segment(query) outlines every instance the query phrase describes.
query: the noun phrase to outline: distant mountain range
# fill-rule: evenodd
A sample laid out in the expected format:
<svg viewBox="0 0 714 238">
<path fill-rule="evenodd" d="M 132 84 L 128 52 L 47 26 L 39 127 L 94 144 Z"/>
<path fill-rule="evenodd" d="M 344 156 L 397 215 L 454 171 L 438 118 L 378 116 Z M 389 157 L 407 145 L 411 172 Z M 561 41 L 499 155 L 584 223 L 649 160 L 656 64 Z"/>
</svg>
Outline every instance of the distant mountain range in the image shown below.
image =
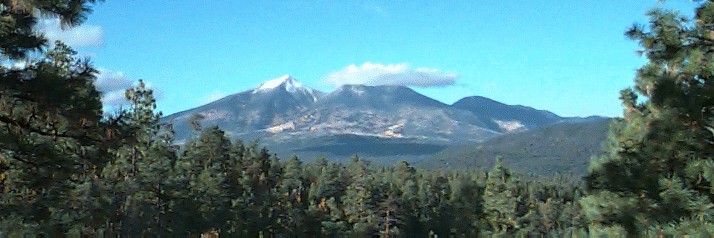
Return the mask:
<svg viewBox="0 0 714 238">
<path fill-rule="evenodd" d="M 199 107 L 169 115 L 161 120 L 173 123 L 178 143 L 184 143 L 194 135 L 189 122 L 193 115 L 201 115 L 203 126 L 219 125 L 233 139 L 258 140 L 283 157 L 295 154 L 309 160 L 321 155 L 336 160 L 345 159 L 355 154 L 376 158 L 386 163 L 400 159 L 406 159 L 414 162 L 429 158 L 437 153 L 455 145 L 469 145 L 504 135 L 527 131 L 565 122 L 588 122 L 597 121 L 599 117 L 581 118 L 561 117 L 551 112 L 520 105 L 508 105 L 480 96 L 466 97 L 451 105 L 442 103 L 403 86 L 380 86 L 344 85 L 329 93 L 324 93 L 307 87 L 290 75 L 286 75 L 265 82 L 253 89 L 231 95 Z"/>
<path fill-rule="evenodd" d="M 383 138 L 402 138 L 434 143 L 453 143 L 478 142 L 505 133 L 526 130 L 570 120 L 546 111 L 518 105 L 506 105 L 487 98 L 475 96 L 461 99 L 451 106 L 418 93 L 408 87 L 400 86 L 380 86 L 344 85 L 327 94 L 307 87 L 289 75 L 285 75 L 265 82 L 256 88 L 231 95 L 205 105 L 167 116 L 163 120 L 173 123 L 179 142 L 189 138 L 192 134 L 189 121 L 192 115 L 199 114 L 203 116 L 203 125 L 218 125 L 232 137 L 247 139 L 260 139 L 266 142 L 279 142 L 337 135 L 353 135 Z"/>
</svg>

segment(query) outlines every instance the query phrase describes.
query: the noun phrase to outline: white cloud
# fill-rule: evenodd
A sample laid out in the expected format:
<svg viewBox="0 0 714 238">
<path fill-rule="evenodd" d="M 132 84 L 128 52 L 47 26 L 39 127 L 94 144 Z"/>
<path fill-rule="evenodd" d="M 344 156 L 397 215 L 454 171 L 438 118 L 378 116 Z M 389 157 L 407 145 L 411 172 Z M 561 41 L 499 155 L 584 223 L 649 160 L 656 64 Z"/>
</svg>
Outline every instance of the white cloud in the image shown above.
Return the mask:
<svg viewBox="0 0 714 238">
<path fill-rule="evenodd" d="M 124 90 L 118 90 L 114 91 L 111 91 L 103 93 L 101 99 L 104 106 L 108 108 L 118 108 L 125 107 L 129 105 L 129 101 L 127 100 L 125 95 L 126 91 Z"/>
<path fill-rule="evenodd" d="M 110 115 L 118 111 L 123 108 L 127 108 L 131 104 L 126 98 L 126 90 L 134 87 L 138 84 L 138 80 L 135 80 L 127 76 L 122 72 L 104 69 L 99 69 L 95 83 L 97 89 L 101 95 L 101 100 L 104 108 L 105 115 Z M 154 97 L 157 101 L 163 97 L 163 92 L 154 87 L 152 83 L 144 81 L 147 89 L 152 89 Z"/>
<path fill-rule="evenodd" d="M 98 74 L 97 79 L 95 84 L 97 88 L 101 93 L 102 97 L 102 101 L 105 107 L 109 107 L 118 108 L 124 105 L 128 104 L 128 102 L 125 98 L 125 91 L 133 86 L 134 80 L 129 79 L 123 72 L 120 72 L 103 69 L 100 69 Z"/>
<path fill-rule="evenodd" d="M 388 65 L 366 62 L 360 66 L 354 65 L 350 65 L 339 71 L 328 74 L 324 81 L 329 84 L 336 86 L 347 84 L 382 85 L 414 86 L 417 87 L 432 87 L 453 85 L 458 75 L 452 72 L 443 72 L 437 69 L 429 68 L 410 68 L 406 63 L 396 64 L 388 64 Z"/>
<path fill-rule="evenodd" d="M 202 98 L 201 104 L 206 104 L 220 99 L 228 95 L 225 92 L 221 91 L 215 91 L 208 94 L 203 97 Z"/>
<path fill-rule="evenodd" d="M 103 30 L 102 27 L 95 25 L 80 25 L 76 27 L 66 29 L 62 29 L 59 19 L 54 18 L 52 19 L 44 19 L 39 21 L 38 26 L 39 32 L 45 35 L 50 41 L 49 43 L 53 43 L 55 40 L 59 40 L 73 47 L 101 46 L 104 42 Z"/>
</svg>

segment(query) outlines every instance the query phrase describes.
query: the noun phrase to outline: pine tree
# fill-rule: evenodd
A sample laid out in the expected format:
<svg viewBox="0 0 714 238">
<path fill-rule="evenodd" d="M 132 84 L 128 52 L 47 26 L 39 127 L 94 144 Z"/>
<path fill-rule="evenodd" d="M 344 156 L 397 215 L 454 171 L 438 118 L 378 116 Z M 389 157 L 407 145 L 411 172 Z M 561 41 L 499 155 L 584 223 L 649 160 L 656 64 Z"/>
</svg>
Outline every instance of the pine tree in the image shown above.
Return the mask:
<svg viewBox="0 0 714 238">
<path fill-rule="evenodd" d="M 638 233 L 657 223 L 670 223 L 693 218 L 700 214 L 705 217 L 714 212 L 711 208 L 714 195 L 711 190 L 714 179 L 711 175 L 711 163 L 714 153 L 714 136 L 710 130 L 714 117 L 714 83 L 711 58 L 714 53 L 714 3 L 705 0 L 696 10 L 695 20 L 688 20 L 674 11 L 656 9 L 649 12 L 650 23 L 648 27 L 636 25 L 626 33 L 629 37 L 639 42 L 643 48 L 641 52 L 650 61 L 637 71 L 634 88 L 622 90 L 620 97 L 625 108 L 624 117 L 611 125 L 607 148 L 609 154 L 594 161 L 586 179 L 590 195 L 581 202 L 592 225 L 611 225 L 622 226 L 630 233 Z"/>
<path fill-rule="evenodd" d="M 308 192 L 305 185 L 305 181 L 303 167 L 302 163 L 297 156 L 293 156 L 283 163 L 283 169 L 282 178 L 277 186 L 278 202 L 280 209 L 277 222 L 281 226 L 284 233 L 295 235 L 302 235 L 306 233 L 307 224 L 308 218 L 306 213 L 309 204 L 308 197 Z"/>
<path fill-rule="evenodd" d="M 101 220 L 91 209 L 101 206 L 101 201 L 96 199 L 97 186 L 96 173 L 101 167 L 105 158 L 108 138 L 104 136 L 105 123 L 101 121 L 101 105 L 99 94 L 93 84 L 96 72 L 87 60 L 76 59 L 76 52 L 58 41 L 53 49 L 46 50 L 47 41 L 35 28 L 39 16 L 57 16 L 64 26 L 74 26 L 82 23 L 91 9 L 92 0 L 82 0 L 76 1 L 60 0 L 56 1 L 0 1 L 0 57 L 3 62 L 11 63 L 15 60 L 28 60 L 27 66 L 8 68 L 0 65 L 0 140 L 0 211 L 3 215 L 0 219 L 1 230 L 17 234 L 30 234 L 61 235 L 71 230 L 89 230 Z M 44 53 L 40 58 L 27 59 L 27 55 L 37 52 Z"/>
<path fill-rule="evenodd" d="M 102 114 L 99 93 L 94 86 L 95 71 L 87 61 L 75 59 L 76 52 L 58 41 L 56 47 L 46 53 L 44 57 L 19 70 L 9 70 L 2 68 L 2 79 L 0 83 L 0 142 L 0 152 L 3 162 L 2 181 L 4 189 L 1 204 L 5 214 L 14 214 L 24 218 L 25 223 L 37 225 L 49 234 L 64 233 L 86 215 L 78 214 L 77 206 L 82 206 L 83 202 L 74 199 L 70 194 L 76 187 L 89 181 L 103 165 L 107 158 L 106 151 L 110 144 L 104 132 L 108 125 L 101 120 Z"/>
<path fill-rule="evenodd" d="M 352 225 L 352 233 L 359 236 L 369 236 L 378 234 L 378 224 L 376 211 L 375 207 L 377 206 L 376 195 L 374 190 L 375 182 L 369 171 L 368 165 L 362 160 L 355 156 L 350 161 L 347 166 L 348 170 L 351 174 L 351 182 L 348 186 L 342 200 L 344 205 L 344 212 L 348 222 Z"/>
<path fill-rule="evenodd" d="M 96 3 L 96 0 L 66 0 L 44 1 L 18 0 L 0 2 L 0 53 L 3 59 L 21 59 L 26 57 L 30 52 L 41 49 L 46 46 L 47 40 L 42 35 L 38 34 L 35 27 L 38 21 L 38 16 L 49 16 L 58 17 L 64 27 L 80 25 L 86 19 L 87 14 L 91 13 L 91 4 Z"/>
<path fill-rule="evenodd" d="M 280 164 L 274 156 L 270 155 L 266 148 L 259 149 L 258 144 L 254 143 L 245 148 L 242 159 L 240 159 L 242 171 L 238 183 L 240 187 L 241 194 L 232 200 L 232 206 L 237 217 L 236 223 L 237 230 L 247 236 L 253 236 L 274 234 L 280 229 L 277 223 L 278 215 L 278 211 L 277 207 L 278 199 L 277 185 L 281 178 L 282 171 Z"/>
<path fill-rule="evenodd" d="M 505 233 L 511 233 L 515 231 L 517 224 L 517 216 L 516 211 L 519 199 L 515 182 L 510 171 L 504 167 L 503 162 L 499 157 L 493 169 L 489 172 L 483 196 L 485 217 L 492 229 L 496 234 Z"/>
<path fill-rule="evenodd" d="M 230 178 L 236 178 L 235 169 L 240 166 L 232 156 L 234 148 L 222 130 L 214 126 L 204 129 L 199 136 L 193 140 L 189 141 L 183 149 L 183 154 L 178 158 L 177 171 L 184 175 L 182 179 L 186 187 L 181 193 L 181 205 L 176 208 L 180 213 L 176 214 L 186 230 L 192 234 L 198 234 L 214 230 L 229 230 L 229 223 L 233 217 L 232 212 L 233 197 L 235 192 L 230 189 L 236 181 L 231 181 Z"/>
<path fill-rule="evenodd" d="M 407 162 L 403 161 L 394 166 L 392 179 L 396 190 L 396 200 L 395 202 L 397 207 L 396 212 L 393 216 L 398 219 L 396 225 L 402 226 L 400 229 L 401 234 L 405 236 L 416 236 L 420 226 L 419 221 L 419 204 L 417 174 L 417 170 Z"/>
<path fill-rule="evenodd" d="M 308 196 L 309 204 L 308 212 L 311 218 L 320 224 L 320 232 L 325 235 L 330 236 L 340 236 L 345 235 L 348 229 L 341 202 L 347 187 L 347 176 L 345 172 L 345 168 L 340 164 L 329 162 L 324 158 L 319 158 L 309 166 L 314 171 L 311 176 L 315 177 L 311 182 Z"/>
<path fill-rule="evenodd" d="M 474 176 L 473 178 L 468 172 L 464 174 L 457 174 L 451 179 L 450 184 L 452 188 L 451 201 L 453 207 L 454 215 L 452 226 L 457 234 L 473 237 L 478 235 L 478 231 L 483 228 L 480 222 L 483 215 L 483 197 L 484 189 Z"/>
<path fill-rule="evenodd" d="M 173 145 L 172 132 L 159 122 L 160 113 L 155 113 L 156 105 L 152 90 L 148 89 L 142 80 L 134 89 L 127 90 L 126 97 L 131 103 L 129 109 L 122 111 L 111 120 L 117 121 L 121 147 L 111 150 L 114 158 L 104 168 L 102 174 L 102 182 L 110 201 L 109 205 L 112 217 L 109 221 L 115 225 L 116 231 L 111 231 L 127 236 L 137 236 L 145 232 L 152 234 L 167 233 L 167 219 L 164 214 L 168 212 L 172 186 L 171 182 L 174 174 L 172 169 L 176 159 L 176 150 Z"/>
</svg>

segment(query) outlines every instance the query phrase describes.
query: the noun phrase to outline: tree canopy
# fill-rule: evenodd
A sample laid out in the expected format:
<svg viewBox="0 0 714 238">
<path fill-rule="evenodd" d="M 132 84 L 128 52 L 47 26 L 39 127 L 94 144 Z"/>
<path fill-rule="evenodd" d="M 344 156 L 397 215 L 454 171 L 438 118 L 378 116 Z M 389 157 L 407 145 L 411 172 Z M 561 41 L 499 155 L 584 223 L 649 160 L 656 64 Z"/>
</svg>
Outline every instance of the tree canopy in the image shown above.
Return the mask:
<svg viewBox="0 0 714 238">
<path fill-rule="evenodd" d="M 60 41 L 50 45 L 34 28 L 40 17 L 58 17 L 66 27 L 83 23 L 95 0 L 0 0 L 0 54 L 3 62 L 26 59 L 27 65 L 15 68 L 0 63 L 0 233 L 0 237 L 33 236 L 63 237 L 120 236 L 196 236 L 207 233 L 241 237 L 282 236 L 332 237 L 337 236 L 437 237 L 494 235 L 513 236 L 565 236 L 690 235 L 711 236 L 714 232 L 714 55 L 714 1 L 700 1 L 694 19 L 687 19 L 675 11 L 656 9 L 649 12 L 650 24 L 634 26 L 625 34 L 640 43 L 649 62 L 637 71 L 634 87 L 621 91 L 625 114 L 611 125 L 605 155 L 594 159 L 584 185 L 565 176 L 546 178 L 513 174 L 500 159 L 490 171 L 445 171 L 416 169 L 405 161 L 390 167 L 376 166 L 358 155 L 343 165 L 321 157 L 308 164 L 295 156 L 282 160 L 256 142 L 234 141 L 219 127 L 202 127 L 200 114 L 194 118 L 195 136 L 181 146 L 174 141 L 171 125 L 162 122 L 153 93 L 141 80 L 124 95 L 130 104 L 115 114 L 105 115 L 95 82 L 97 71 L 87 59 L 79 59 L 75 51 Z"/>
<path fill-rule="evenodd" d="M 714 166 L 714 135 L 712 129 L 714 118 L 714 3 L 704 0 L 696 10 L 695 18 L 690 20 L 673 10 L 653 9 L 647 15 L 650 20 L 649 25 L 635 25 L 625 34 L 642 45 L 641 53 L 649 62 L 637 71 L 634 87 L 621 91 L 621 97 L 624 107 L 624 117 L 612 125 L 606 147 L 609 154 L 594 161 L 587 179 L 587 187 L 591 194 L 582 201 L 592 225 L 621 226 L 631 233 L 639 233 L 656 224 L 686 224 L 711 230 L 711 219 L 714 195 L 714 178 L 712 173 Z"/>
</svg>

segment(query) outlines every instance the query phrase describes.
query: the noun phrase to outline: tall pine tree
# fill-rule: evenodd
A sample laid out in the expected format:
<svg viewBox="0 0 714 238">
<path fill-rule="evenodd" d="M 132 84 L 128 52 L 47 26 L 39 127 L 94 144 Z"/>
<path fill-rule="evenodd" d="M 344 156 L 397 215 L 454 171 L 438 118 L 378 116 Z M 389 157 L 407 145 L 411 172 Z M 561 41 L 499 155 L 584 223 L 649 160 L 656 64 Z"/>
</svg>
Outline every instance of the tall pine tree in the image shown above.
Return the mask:
<svg viewBox="0 0 714 238">
<path fill-rule="evenodd" d="M 711 130 L 714 119 L 714 2 L 704 0 L 696 10 L 695 19 L 689 20 L 674 11 L 655 9 L 647 14 L 650 19 L 649 26 L 635 25 L 625 34 L 640 43 L 643 48 L 641 52 L 650 61 L 637 71 L 634 88 L 622 90 L 620 97 L 625 108 L 624 117 L 612 124 L 606 148 L 610 153 L 594 161 L 586 179 L 590 195 L 581 201 L 591 225 L 622 226 L 630 233 L 644 232 L 645 228 L 657 223 L 676 223 L 683 219 L 697 219 L 703 222 L 709 221 L 714 213 L 712 209 L 714 177 L 712 172 L 714 157 L 714 135 Z"/>
<path fill-rule="evenodd" d="M 2 181 L 4 189 L 1 204 L 5 214 L 13 214 L 23 217 L 23 223 L 39 225 L 43 230 L 61 232 L 66 232 L 70 223 L 78 222 L 74 207 L 79 203 L 67 204 L 74 200 L 69 194 L 102 166 L 107 158 L 106 149 L 109 144 L 104 132 L 107 123 L 101 122 L 102 114 L 99 93 L 94 87 L 95 71 L 87 61 L 75 59 L 76 53 L 67 46 L 58 42 L 55 48 L 47 52 L 44 57 L 20 70 L 3 70 L 0 85 L 0 147 L 3 162 Z"/>
<path fill-rule="evenodd" d="M 53 49 L 46 50 L 47 40 L 35 29 L 40 15 L 58 17 L 64 26 L 74 26 L 82 23 L 91 9 L 92 0 L 18 1 L 0 1 L 0 59 L 3 63 L 0 67 L 0 187 L 0 226 L 11 235 L 34 234 L 33 230 L 52 236 L 96 224 L 98 220 L 88 213 L 90 207 L 100 206 L 94 198 L 97 190 L 96 173 L 106 158 L 107 137 L 104 132 L 106 123 L 100 121 L 102 116 L 99 94 L 93 84 L 96 71 L 87 60 L 76 59 L 76 53 L 67 46 L 58 42 Z M 9 68 L 5 66 L 15 60 L 29 60 L 27 66 Z M 45 54 L 33 60 L 26 57 L 36 51 Z"/>
<path fill-rule="evenodd" d="M 499 234 L 510 233 L 514 232 L 518 224 L 517 220 L 516 209 L 518 205 L 519 194 L 513 176 L 509 170 L 504 167 L 502 160 L 498 157 L 496 164 L 493 169 L 489 172 L 483 196 L 485 217 L 495 234 Z"/>
<path fill-rule="evenodd" d="M 110 150 L 113 159 L 104 167 L 101 177 L 109 204 L 110 217 L 108 221 L 114 224 L 109 231 L 128 236 L 138 236 L 145 232 L 153 234 L 163 234 L 167 232 L 168 220 L 165 214 L 169 211 L 171 191 L 176 185 L 170 183 L 174 181 L 174 173 L 173 166 L 176 160 L 176 149 L 173 145 L 172 133 L 169 128 L 159 122 L 160 113 L 155 113 L 156 105 L 152 90 L 147 88 L 143 81 L 139 81 L 138 86 L 126 92 L 126 98 L 131 103 L 128 110 L 121 111 L 113 120 L 117 121 L 119 126 L 117 130 L 120 147 Z"/>
</svg>

